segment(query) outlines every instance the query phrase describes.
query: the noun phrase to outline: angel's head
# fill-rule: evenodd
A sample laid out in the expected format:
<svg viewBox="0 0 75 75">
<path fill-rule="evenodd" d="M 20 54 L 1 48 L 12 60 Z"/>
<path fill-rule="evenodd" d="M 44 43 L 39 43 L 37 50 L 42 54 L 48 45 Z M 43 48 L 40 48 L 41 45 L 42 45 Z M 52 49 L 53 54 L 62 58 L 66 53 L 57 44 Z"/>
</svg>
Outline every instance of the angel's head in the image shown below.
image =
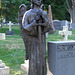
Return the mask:
<svg viewBox="0 0 75 75">
<path fill-rule="evenodd" d="M 41 5 L 41 0 L 31 0 L 32 4 L 35 4 L 39 6 Z"/>
</svg>

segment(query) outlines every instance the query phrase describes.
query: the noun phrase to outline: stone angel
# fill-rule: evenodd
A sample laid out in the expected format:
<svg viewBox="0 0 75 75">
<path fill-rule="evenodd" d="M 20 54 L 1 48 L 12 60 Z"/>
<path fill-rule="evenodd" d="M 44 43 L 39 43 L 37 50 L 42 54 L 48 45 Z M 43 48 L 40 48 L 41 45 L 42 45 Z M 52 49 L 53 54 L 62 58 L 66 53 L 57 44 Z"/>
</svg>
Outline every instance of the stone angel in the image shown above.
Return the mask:
<svg viewBox="0 0 75 75">
<path fill-rule="evenodd" d="M 27 11 L 26 10 L 26 6 L 24 4 L 20 5 L 19 10 L 19 20 L 21 31 L 21 32 L 24 42 L 26 50 L 26 60 L 29 60 L 29 70 L 28 75 L 47 75 L 46 60 L 46 37 L 45 33 L 49 31 L 50 29 L 52 30 L 49 19 L 47 14 L 44 10 L 40 8 L 41 4 L 41 0 L 31 0 L 31 9 Z"/>
</svg>

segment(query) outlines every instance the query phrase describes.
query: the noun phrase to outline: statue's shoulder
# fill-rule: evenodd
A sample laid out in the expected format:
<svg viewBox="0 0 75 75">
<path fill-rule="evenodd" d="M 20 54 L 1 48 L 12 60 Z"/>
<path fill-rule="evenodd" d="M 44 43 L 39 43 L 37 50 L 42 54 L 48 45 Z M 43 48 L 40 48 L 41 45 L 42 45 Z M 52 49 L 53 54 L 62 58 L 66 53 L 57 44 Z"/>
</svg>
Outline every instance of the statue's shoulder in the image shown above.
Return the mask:
<svg viewBox="0 0 75 75">
<path fill-rule="evenodd" d="M 41 9 L 43 15 L 47 16 L 47 12 Z"/>
<path fill-rule="evenodd" d="M 30 15 L 32 11 L 31 10 L 33 9 L 31 9 L 25 12 L 25 16 L 30 16 Z"/>
</svg>

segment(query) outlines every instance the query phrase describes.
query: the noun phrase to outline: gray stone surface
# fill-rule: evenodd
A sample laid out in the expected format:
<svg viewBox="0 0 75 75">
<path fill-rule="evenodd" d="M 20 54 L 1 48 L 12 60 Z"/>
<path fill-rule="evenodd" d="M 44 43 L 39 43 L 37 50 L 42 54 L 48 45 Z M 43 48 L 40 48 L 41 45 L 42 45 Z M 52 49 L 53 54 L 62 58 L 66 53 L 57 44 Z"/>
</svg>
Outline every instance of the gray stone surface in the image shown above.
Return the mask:
<svg viewBox="0 0 75 75">
<path fill-rule="evenodd" d="M 0 60 L 0 75 L 10 75 L 9 69 L 10 68 L 4 65 L 6 64 L 2 62 L 2 60 Z"/>
<path fill-rule="evenodd" d="M 52 42 L 48 42 L 48 59 L 49 69 L 53 74 L 54 75 L 75 75 L 75 41 L 56 41 Z"/>
<path fill-rule="evenodd" d="M 71 23 L 72 30 L 73 29 L 75 29 L 75 23 Z"/>
<path fill-rule="evenodd" d="M 53 23 L 56 30 L 62 30 L 64 25 L 65 27 L 67 25 L 70 31 L 71 28 L 71 26 L 70 22 L 69 22 L 66 20 L 61 20 L 63 21 L 57 20 L 53 20 Z"/>
<path fill-rule="evenodd" d="M 53 20 L 53 24 L 55 29 L 57 30 L 61 30 L 61 21 L 57 20 Z"/>
<path fill-rule="evenodd" d="M 0 33 L 0 40 L 5 40 L 5 33 Z"/>
<path fill-rule="evenodd" d="M 6 31 L 6 35 L 14 35 L 16 33 L 13 31 Z"/>
</svg>

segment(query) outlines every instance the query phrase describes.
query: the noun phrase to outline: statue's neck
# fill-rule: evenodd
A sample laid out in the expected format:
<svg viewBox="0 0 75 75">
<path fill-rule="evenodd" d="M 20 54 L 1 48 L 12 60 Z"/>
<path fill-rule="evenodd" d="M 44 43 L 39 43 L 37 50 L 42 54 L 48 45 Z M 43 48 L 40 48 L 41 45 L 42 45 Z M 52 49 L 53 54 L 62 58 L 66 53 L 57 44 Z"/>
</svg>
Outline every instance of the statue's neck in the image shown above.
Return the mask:
<svg viewBox="0 0 75 75">
<path fill-rule="evenodd" d="M 34 9 L 39 10 L 40 8 L 40 6 L 34 5 Z"/>
</svg>

